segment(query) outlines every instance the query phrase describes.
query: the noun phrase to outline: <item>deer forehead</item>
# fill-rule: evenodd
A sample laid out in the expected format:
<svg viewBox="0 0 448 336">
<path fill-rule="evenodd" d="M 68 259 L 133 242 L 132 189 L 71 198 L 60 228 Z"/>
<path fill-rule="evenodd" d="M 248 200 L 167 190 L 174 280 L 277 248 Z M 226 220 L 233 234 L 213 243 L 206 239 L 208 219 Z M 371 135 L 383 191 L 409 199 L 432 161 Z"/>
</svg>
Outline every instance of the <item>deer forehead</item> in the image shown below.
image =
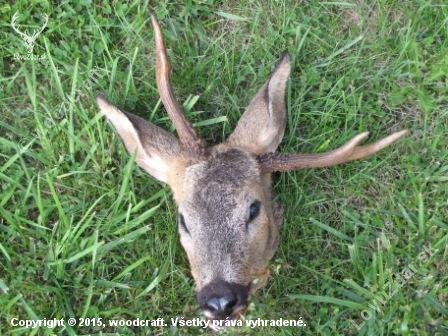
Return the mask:
<svg viewBox="0 0 448 336">
<path fill-rule="evenodd" d="M 245 198 L 250 198 L 252 194 L 257 194 L 261 180 L 260 173 L 257 161 L 250 153 L 240 149 L 223 146 L 217 146 L 211 150 L 210 156 L 206 159 L 198 163 L 185 167 L 183 174 L 179 174 L 180 181 L 173 188 L 176 201 L 181 208 L 195 209 L 197 211 L 206 208 L 218 208 L 222 210 L 229 210 L 236 207 L 238 203 L 243 202 Z"/>
</svg>

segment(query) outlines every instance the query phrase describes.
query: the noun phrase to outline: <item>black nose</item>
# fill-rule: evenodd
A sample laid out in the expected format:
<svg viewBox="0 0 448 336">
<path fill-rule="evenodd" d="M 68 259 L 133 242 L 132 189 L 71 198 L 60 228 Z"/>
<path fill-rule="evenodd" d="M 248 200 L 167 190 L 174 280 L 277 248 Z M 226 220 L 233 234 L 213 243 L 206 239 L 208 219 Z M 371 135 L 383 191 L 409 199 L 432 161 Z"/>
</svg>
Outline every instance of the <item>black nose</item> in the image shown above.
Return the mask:
<svg viewBox="0 0 448 336">
<path fill-rule="evenodd" d="M 213 313 L 221 315 L 230 315 L 232 312 L 234 307 L 236 306 L 237 300 L 233 293 L 229 293 L 231 294 L 229 295 L 218 297 L 213 297 L 207 300 L 205 304 L 208 309 L 209 310 Z"/>
<path fill-rule="evenodd" d="M 225 318 L 230 316 L 239 308 L 244 307 L 247 303 L 249 289 L 249 285 L 243 285 L 235 283 L 230 283 L 223 280 L 214 280 L 202 288 L 197 294 L 198 301 L 202 309 L 211 313 L 217 318 Z"/>
</svg>

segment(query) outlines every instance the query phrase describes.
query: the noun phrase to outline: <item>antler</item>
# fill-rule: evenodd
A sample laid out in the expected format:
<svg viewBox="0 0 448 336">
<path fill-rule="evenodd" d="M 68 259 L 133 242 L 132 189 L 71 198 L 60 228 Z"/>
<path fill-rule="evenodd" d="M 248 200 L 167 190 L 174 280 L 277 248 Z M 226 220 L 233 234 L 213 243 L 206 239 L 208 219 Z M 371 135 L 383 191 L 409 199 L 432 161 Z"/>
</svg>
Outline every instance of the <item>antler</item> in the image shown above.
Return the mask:
<svg viewBox="0 0 448 336">
<path fill-rule="evenodd" d="M 183 147 L 188 151 L 199 156 L 204 156 L 205 147 L 204 142 L 199 138 L 191 124 L 189 123 L 184 114 L 174 95 L 169 76 L 170 76 L 170 65 L 168 60 L 161 30 L 158 22 L 152 14 L 151 19 L 155 35 L 156 57 L 156 81 L 160 96 L 167 112 L 175 127 Z"/>
<path fill-rule="evenodd" d="M 314 168 L 327 167 L 363 158 L 375 153 L 394 142 L 407 133 L 407 129 L 392 134 L 385 138 L 372 144 L 361 146 L 357 146 L 361 141 L 368 136 L 369 132 L 365 132 L 357 135 L 344 145 L 337 149 L 332 151 L 318 154 L 298 153 L 269 153 L 258 156 L 258 160 L 260 164 L 262 172 L 285 171 L 307 168 Z"/>
<path fill-rule="evenodd" d="M 40 34 L 45 28 L 47 24 L 49 19 L 48 15 L 45 14 L 44 16 L 45 18 L 45 22 L 41 29 L 38 32 L 34 33 L 32 37 L 34 38 L 32 39 L 36 39 L 39 34 L 40 36 Z"/>
<path fill-rule="evenodd" d="M 29 36 L 22 32 L 15 26 L 15 22 L 17 19 L 19 15 L 17 11 L 16 11 L 12 18 L 11 25 L 12 27 L 17 33 L 26 38 L 29 38 Z"/>
</svg>

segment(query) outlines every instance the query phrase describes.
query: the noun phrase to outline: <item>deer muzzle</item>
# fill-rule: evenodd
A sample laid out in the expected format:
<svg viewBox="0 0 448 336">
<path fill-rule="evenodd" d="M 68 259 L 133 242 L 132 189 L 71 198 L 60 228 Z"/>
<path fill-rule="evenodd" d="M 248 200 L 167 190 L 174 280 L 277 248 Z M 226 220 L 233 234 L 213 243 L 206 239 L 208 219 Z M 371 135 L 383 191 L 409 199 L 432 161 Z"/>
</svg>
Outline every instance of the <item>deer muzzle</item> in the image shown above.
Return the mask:
<svg viewBox="0 0 448 336">
<path fill-rule="evenodd" d="M 197 297 L 199 304 L 203 311 L 206 318 L 210 320 L 215 320 L 238 319 L 241 313 L 246 307 L 250 288 L 250 285 L 243 285 L 235 283 L 231 283 L 224 280 L 214 280 L 202 288 L 201 290 L 197 292 Z"/>
</svg>

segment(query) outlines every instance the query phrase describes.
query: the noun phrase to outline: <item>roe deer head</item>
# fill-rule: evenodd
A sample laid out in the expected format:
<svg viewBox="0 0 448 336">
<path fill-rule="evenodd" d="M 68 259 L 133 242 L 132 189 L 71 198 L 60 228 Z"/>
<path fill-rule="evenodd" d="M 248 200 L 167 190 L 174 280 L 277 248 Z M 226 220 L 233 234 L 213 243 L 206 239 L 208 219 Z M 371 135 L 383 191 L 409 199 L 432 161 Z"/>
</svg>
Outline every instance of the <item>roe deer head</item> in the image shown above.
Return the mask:
<svg viewBox="0 0 448 336">
<path fill-rule="evenodd" d="M 271 172 L 307 168 L 326 167 L 366 157 L 382 149 L 404 135 L 406 131 L 397 132 L 373 144 L 358 145 L 369 133 L 361 133 L 339 148 L 330 152 L 315 154 L 284 154 L 275 152 L 284 134 L 286 123 L 285 91 L 290 71 L 290 57 L 286 53 L 281 57 L 271 75 L 252 100 L 239 121 L 234 131 L 224 143 L 207 147 L 187 120 L 174 96 L 169 77 L 170 68 L 159 24 L 152 16 L 156 50 L 156 81 L 162 102 L 177 131 L 178 138 L 144 119 L 114 107 L 101 95 L 96 98 L 101 111 L 113 125 L 130 153 L 136 155 L 136 163 L 151 175 L 170 186 L 178 208 L 180 241 L 187 254 L 192 274 L 195 281 L 198 302 L 206 317 L 212 320 L 237 319 L 247 304 L 249 294 L 253 293 L 268 275 L 268 263 L 277 249 L 282 215 L 281 207 L 273 201 L 271 190 Z"/>
</svg>

